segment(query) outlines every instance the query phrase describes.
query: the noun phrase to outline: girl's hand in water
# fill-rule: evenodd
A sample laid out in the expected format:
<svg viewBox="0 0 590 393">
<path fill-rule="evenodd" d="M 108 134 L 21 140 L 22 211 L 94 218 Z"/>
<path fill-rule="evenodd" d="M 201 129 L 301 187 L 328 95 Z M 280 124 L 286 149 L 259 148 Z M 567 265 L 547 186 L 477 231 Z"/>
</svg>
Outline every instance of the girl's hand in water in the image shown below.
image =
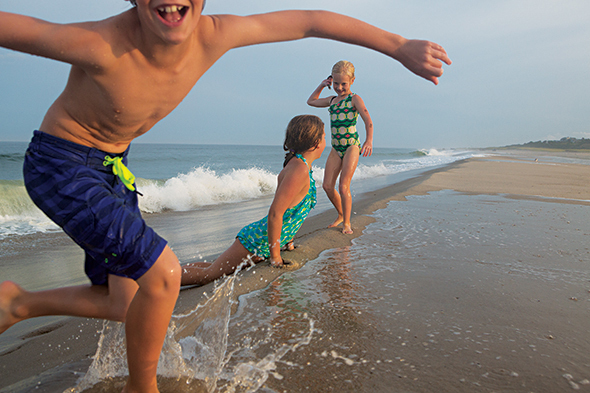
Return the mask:
<svg viewBox="0 0 590 393">
<path fill-rule="evenodd" d="M 272 267 L 282 267 L 284 263 L 281 257 L 276 258 L 270 257 L 270 263 Z"/>
<path fill-rule="evenodd" d="M 276 259 L 271 257 L 270 260 L 271 267 L 280 268 L 291 265 L 292 263 L 291 261 L 282 259 L 283 258 L 276 258 Z"/>
<path fill-rule="evenodd" d="M 406 40 L 396 51 L 393 57 L 402 63 L 408 69 L 412 72 L 432 82 L 436 85 L 438 84 L 438 77 L 442 76 L 443 72 L 442 66 L 442 62 L 448 65 L 452 63 L 443 47 L 430 41 L 414 40 Z"/>
</svg>

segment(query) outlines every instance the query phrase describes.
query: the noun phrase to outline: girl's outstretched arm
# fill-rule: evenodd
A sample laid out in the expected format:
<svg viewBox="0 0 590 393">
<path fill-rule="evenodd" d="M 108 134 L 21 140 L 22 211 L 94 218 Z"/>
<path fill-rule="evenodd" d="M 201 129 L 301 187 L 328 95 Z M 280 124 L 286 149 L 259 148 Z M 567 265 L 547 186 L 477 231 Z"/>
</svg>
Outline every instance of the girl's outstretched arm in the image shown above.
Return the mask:
<svg viewBox="0 0 590 393">
<path fill-rule="evenodd" d="M 324 38 L 361 46 L 378 51 L 401 62 L 404 66 L 414 73 L 437 84 L 439 78 L 442 74 L 442 63 L 452 64 L 445 51 L 440 45 L 426 41 L 409 40 L 399 35 L 391 33 L 351 17 L 327 11 L 297 11 L 282 11 L 241 17 L 226 15 L 214 16 L 217 20 L 216 27 L 221 39 L 218 44 L 225 46 L 226 50 L 237 47 L 266 43 L 295 40 L 309 37 Z"/>
<path fill-rule="evenodd" d="M 355 94 L 352 99 L 353 104 L 363 120 L 365 127 L 366 135 L 366 139 L 361 148 L 360 152 L 364 157 L 371 156 L 373 149 L 373 123 L 371 119 L 370 115 L 361 97 Z"/>
</svg>

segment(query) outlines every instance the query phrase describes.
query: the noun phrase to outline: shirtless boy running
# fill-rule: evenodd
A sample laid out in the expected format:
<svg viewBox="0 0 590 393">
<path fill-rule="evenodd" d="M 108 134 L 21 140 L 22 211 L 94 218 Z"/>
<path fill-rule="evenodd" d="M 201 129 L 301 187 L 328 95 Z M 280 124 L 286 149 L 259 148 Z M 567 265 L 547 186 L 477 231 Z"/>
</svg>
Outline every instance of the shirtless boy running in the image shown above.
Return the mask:
<svg viewBox="0 0 590 393">
<path fill-rule="evenodd" d="M 149 130 L 177 106 L 206 71 L 228 50 L 244 46 L 314 37 L 325 38 L 363 46 L 383 53 L 397 60 L 414 73 L 437 84 L 442 72 L 442 62 L 451 64 L 442 46 L 425 41 L 408 40 L 349 17 L 324 11 L 284 11 L 243 17 L 231 15 L 201 15 L 204 0 L 136 0 L 132 9 L 102 21 L 68 24 L 56 24 L 21 15 L 0 12 L 0 46 L 10 49 L 72 64 L 70 75 L 64 90 L 49 109 L 27 151 L 24 173 L 27 190 L 36 204 L 86 251 L 85 267 L 92 284 L 30 293 L 11 281 L 0 284 L 0 332 L 25 319 L 45 315 L 65 315 L 99 318 L 125 322 L 129 371 L 125 392 L 157 392 L 156 374 L 158 361 L 168 325 L 179 292 L 181 272 L 178 260 L 164 240 L 145 224 L 138 210 L 133 177 L 126 169 L 126 153 L 131 141 Z"/>
</svg>

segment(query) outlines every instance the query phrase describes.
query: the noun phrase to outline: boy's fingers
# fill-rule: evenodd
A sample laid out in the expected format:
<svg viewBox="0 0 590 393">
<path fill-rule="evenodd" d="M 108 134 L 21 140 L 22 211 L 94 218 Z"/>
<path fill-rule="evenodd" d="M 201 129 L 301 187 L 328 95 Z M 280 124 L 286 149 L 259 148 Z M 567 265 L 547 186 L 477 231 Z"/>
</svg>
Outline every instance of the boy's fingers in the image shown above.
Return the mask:
<svg viewBox="0 0 590 393">
<path fill-rule="evenodd" d="M 439 44 L 431 43 L 430 47 L 432 48 L 432 57 L 441 61 L 450 66 L 452 62 L 448 55 L 447 56 L 447 51 L 441 46 Z"/>
<path fill-rule="evenodd" d="M 427 41 L 409 40 L 402 48 L 402 56 L 399 60 L 411 71 L 423 78 L 432 82 L 436 85 L 438 84 L 438 79 L 443 73 L 443 62 L 448 65 L 452 63 L 442 45 Z"/>
<path fill-rule="evenodd" d="M 452 63 L 446 52 L 442 47 L 438 46 L 433 53 L 433 57 L 443 62 L 448 65 L 451 65 Z"/>
</svg>

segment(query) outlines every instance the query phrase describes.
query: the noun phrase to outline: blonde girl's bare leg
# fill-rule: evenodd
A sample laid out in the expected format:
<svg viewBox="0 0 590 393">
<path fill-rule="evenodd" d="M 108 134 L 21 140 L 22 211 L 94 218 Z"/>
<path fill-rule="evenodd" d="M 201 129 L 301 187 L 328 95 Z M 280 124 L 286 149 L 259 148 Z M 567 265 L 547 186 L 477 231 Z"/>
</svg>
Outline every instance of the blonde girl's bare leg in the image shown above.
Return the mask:
<svg viewBox="0 0 590 393">
<path fill-rule="evenodd" d="M 352 234 L 353 232 L 351 225 L 352 199 L 350 188 L 350 184 L 358 163 L 359 157 L 359 146 L 350 146 L 347 150 L 342 162 L 342 170 L 340 176 L 339 187 L 343 216 L 343 228 L 342 233 L 347 234 Z"/>
<path fill-rule="evenodd" d="M 328 226 L 330 228 L 338 226 L 343 220 L 343 215 L 341 199 L 340 195 L 335 188 L 336 182 L 342 168 L 342 160 L 334 148 L 332 148 L 326 162 L 323 184 L 322 186 L 332 204 L 333 204 L 338 214 L 338 216 L 334 222 Z"/>
<path fill-rule="evenodd" d="M 128 309 L 125 326 L 129 372 L 129 377 L 124 392 L 132 392 L 153 393 L 158 392 L 156 378 L 158 361 L 173 310 L 180 290 L 181 270 L 178 260 L 170 248 L 167 246 L 151 268 L 141 277 L 137 281 L 139 287 Z"/>
<path fill-rule="evenodd" d="M 181 285 L 204 285 L 215 280 L 220 277 L 233 273 L 242 262 L 245 259 L 251 256 L 248 250 L 236 239 L 234 243 L 211 264 L 205 264 L 201 262 L 183 265 Z"/>
</svg>

